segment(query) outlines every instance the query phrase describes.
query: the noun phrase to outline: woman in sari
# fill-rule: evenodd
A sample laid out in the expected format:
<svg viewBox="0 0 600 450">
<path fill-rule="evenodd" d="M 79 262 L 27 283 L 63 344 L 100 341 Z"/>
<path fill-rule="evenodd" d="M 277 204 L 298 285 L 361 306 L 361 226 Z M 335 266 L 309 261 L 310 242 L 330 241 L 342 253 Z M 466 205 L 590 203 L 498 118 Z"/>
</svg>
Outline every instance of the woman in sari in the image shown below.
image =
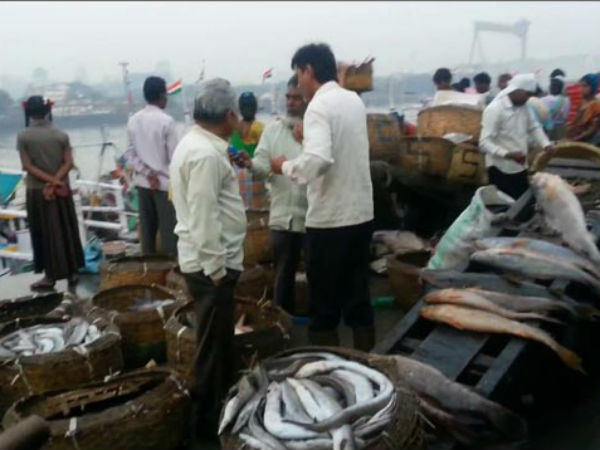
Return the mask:
<svg viewBox="0 0 600 450">
<path fill-rule="evenodd" d="M 569 126 L 567 137 L 572 140 L 590 143 L 596 145 L 600 145 L 600 101 L 596 97 L 600 76 L 597 74 L 586 74 L 580 81 L 582 88 L 583 99 L 581 104 L 573 121 Z"/>
<path fill-rule="evenodd" d="M 67 175 L 73 166 L 72 152 L 68 135 L 54 127 L 51 122 L 51 104 L 39 96 L 31 96 L 24 105 L 26 129 L 18 134 L 17 143 L 23 169 L 27 173 L 26 182 L 26 205 L 33 252 L 35 273 L 44 272 L 46 276 L 31 286 L 31 290 L 44 290 L 53 288 L 57 280 L 68 279 L 69 287 L 73 287 L 77 282 L 77 270 L 84 266 L 83 251 L 79 235 L 78 222 Z"/>
</svg>

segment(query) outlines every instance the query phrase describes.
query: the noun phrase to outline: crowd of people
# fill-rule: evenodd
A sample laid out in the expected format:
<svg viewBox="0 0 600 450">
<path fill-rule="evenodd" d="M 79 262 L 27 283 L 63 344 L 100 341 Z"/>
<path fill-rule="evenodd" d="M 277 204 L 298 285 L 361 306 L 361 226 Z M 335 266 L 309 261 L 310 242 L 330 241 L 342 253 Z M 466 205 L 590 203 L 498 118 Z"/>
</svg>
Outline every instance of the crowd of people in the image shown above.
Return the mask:
<svg viewBox="0 0 600 450">
<path fill-rule="evenodd" d="M 375 333 L 368 278 L 369 252 L 374 216 L 366 108 L 359 95 L 338 85 L 336 58 L 327 44 L 309 44 L 298 49 L 291 60 L 293 74 L 286 87 L 287 114 L 265 126 L 256 120 L 257 98 L 247 91 L 238 98 L 228 80 L 217 78 L 202 82 L 194 102 L 194 125 L 181 137 L 172 118 L 165 112 L 168 90 L 164 79 L 148 77 L 142 88 L 147 105 L 129 119 L 127 159 L 132 169 L 140 200 L 139 215 L 142 253 L 157 252 L 156 235 L 160 235 L 160 250 L 176 257 L 194 302 L 198 319 L 195 399 L 203 429 L 214 435 L 221 400 L 232 382 L 234 288 L 243 268 L 243 246 L 247 228 L 246 205 L 239 191 L 244 179 L 269 183 L 269 225 L 276 272 L 273 300 L 294 314 L 294 282 L 300 259 L 303 254 L 310 297 L 309 340 L 314 345 L 339 345 L 338 326 L 342 319 L 352 329 L 355 348 L 367 351 L 374 346 Z M 552 73 L 547 96 L 542 94 L 534 74 L 499 75 L 496 93 L 492 89 L 492 79 L 486 72 L 475 75 L 472 86 L 466 77 L 453 85 L 451 71 L 442 67 L 432 76 L 437 89 L 432 105 L 467 104 L 483 109 L 479 148 L 484 154 L 490 182 L 516 199 L 527 189 L 527 149 L 531 141 L 550 153 L 555 150 L 552 142 L 565 136 L 588 143 L 600 143 L 600 102 L 596 97 L 599 75 L 589 74 L 581 79 L 582 100 L 572 121 L 567 121 L 571 106 L 565 92 L 564 71 Z M 27 205 L 36 270 L 46 274 L 32 289 L 52 288 L 56 280 L 66 278 L 75 285 L 77 271 L 83 264 L 83 253 L 67 174 L 74 164 L 68 136 L 51 125 L 51 105 L 37 95 L 25 102 L 26 129 L 18 135 L 17 145 L 27 177 Z M 531 98 L 538 98 L 548 114 L 541 118 Z"/>
</svg>

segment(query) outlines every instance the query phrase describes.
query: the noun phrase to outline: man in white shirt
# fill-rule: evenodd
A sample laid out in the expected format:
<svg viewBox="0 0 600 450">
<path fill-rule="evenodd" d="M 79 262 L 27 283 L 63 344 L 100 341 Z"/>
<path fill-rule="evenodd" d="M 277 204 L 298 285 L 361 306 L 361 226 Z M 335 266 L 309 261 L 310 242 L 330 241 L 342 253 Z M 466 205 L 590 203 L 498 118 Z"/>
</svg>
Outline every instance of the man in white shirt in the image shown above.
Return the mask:
<svg viewBox="0 0 600 450">
<path fill-rule="evenodd" d="M 274 255 L 275 264 L 274 301 L 290 313 L 294 315 L 295 280 L 301 253 L 305 245 L 305 222 L 308 205 L 306 186 L 295 183 L 282 175 L 276 175 L 271 172 L 271 159 L 282 156 L 288 159 L 294 159 L 302 153 L 302 146 L 294 135 L 294 129 L 301 125 L 307 104 L 298 86 L 297 76 L 293 76 L 289 81 L 286 95 L 287 105 L 287 116 L 276 120 L 268 125 L 263 132 L 252 159 L 244 152 L 240 152 L 242 166 L 250 169 L 254 178 L 260 180 L 267 179 L 270 183 L 269 236 Z"/>
<path fill-rule="evenodd" d="M 243 267 L 243 244 L 246 232 L 246 216 L 237 178 L 228 156 L 228 140 L 238 123 L 236 95 L 228 81 L 221 79 L 212 79 L 201 83 L 194 107 L 194 118 L 196 123 L 177 145 L 170 168 L 172 195 L 177 217 L 178 255 L 179 264 L 194 302 L 197 321 L 196 385 L 193 391 L 204 432 L 212 437 L 216 436 L 217 422 L 221 403 L 235 376 L 233 365 L 234 305 L 233 290 Z"/>
<path fill-rule="evenodd" d="M 485 155 L 486 166 L 488 170 L 489 182 L 513 198 L 518 199 L 529 187 L 527 172 L 528 162 L 527 163 L 528 145 L 530 141 L 547 151 L 554 149 L 540 125 L 527 106 L 527 102 L 537 88 L 537 82 L 533 74 L 520 74 L 511 79 L 506 89 L 500 92 L 485 110 L 482 117 L 482 127 L 479 142 L 479 148 Z"/>
<path fill-rule="evenodd" d="M 156 234 L 160 231 L 162 250 L 174 256 L 177 250 L 177 240 L 173 230 L 175 226 L 175 212 L 168 198 L 169 174 L 169 164 L 179 138 L 174 119 L 164 112 L 167 104 L 167 91 L 165 79 L 152 76 L 145 80 L 143 90 L 147 105 L 128 120 L 128 146 L 126 158 L 134 170 L 134 182 L 137 186 L 139 199 L 139 215 L 142 253 L 147 254 L 156 252 Z"/>
<path fill-rule="evenodd" d="M 334 55 L 326 44 L 311 44 L 298 49 L 292 60 L 292 67 L 296 72 L 301 90 L 310 101 L 303 120 L 303 151 L 300 156 L 289 161 L 282 157 L 271 160 L 273 173 L 282 173 L 295 182 L 307 184 L 308 206 L 306 221 L 307 256 L 306 265 L 309 289 L 310 311 L 309 337 L 313 344 L 339 345 L 337 329 L 342 314 L 346 324 L 353 328 L 355 348 L 368 351 L 374 346 L 374 316 L 370 301 L 368 273 L 369 267 L 369 247 L 373 229 L 373 198 L 369 162 L 369 148 L 365 106 L 358 95 L 339 86 L 337 82 L 337 69 Z"/>
</svg>

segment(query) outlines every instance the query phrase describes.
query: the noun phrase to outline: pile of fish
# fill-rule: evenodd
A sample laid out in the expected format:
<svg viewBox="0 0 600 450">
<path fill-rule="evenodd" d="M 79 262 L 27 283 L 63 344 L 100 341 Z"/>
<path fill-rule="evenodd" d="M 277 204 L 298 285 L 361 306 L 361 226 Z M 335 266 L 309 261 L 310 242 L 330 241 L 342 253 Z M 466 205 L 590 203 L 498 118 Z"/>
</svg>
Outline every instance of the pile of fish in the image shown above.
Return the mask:
<svg viewBox="0 0 600 450">
<path fill-rule="evenodd" d="M 260 450 L 350 450 L 364 448 L 365 442 L 381 433 L 393 420 L 396 406 L 396 391 L 389 378 L 376 370 L 359 363 L 325 352 L 303 352 L 280 358 L 269 359 L 257 365 L 232 388 L 225 403 L 219 428 L 219 435 L 226 431 L 242 440 L 248 447 Z"/>
<path fill-rule="evenodd" d="M 90 344 L 101 336 L 101 332 L 96 325 L 91 324 L 83 318 L 76 317 L 64 323 L 42 324 L 19 329 L 5 336 L 0 338 L 0 358 L 18 358 L 22 356 L 29 356 L 59 352 L 67 348 Z"/>
<path fill-rule="evenodd" d="M 522 442 L 526 439 L 527 431 L 526 423 L 517 415 L 504 407 L 480 395 L 462 384 L 452 381 L 435 368 L 410 358 L 399 356 L 389 356 L 395 363 L 395 367 L 399 376 L 413 391 L 417 396 L 421 408 L 427 419 L 437 426 L 442 426 L 459 441 L 468 445 L 473 448 L 488 448 L 492 445 L 505 444 Z"/>
<path fill-rule="evenodd" d="M 555 352 L 568 367 L 585 373 L 581 365 L 581 358 L 575 353 L 556 342 L 548 332 L 519 320 L 540 320 L 548 322 L 557 321 L 546 315 L 554 311 L 565 311 L 574 315 L 579 315 L 578 309 L 567 303 L 546 298 L 518 296 L 478 289 L 454 289 L 450 288 L 432 292 L 425 296 L 425 301 L 430 304 L 420 309 L 420 315 L 427 319 L 447 324 L 459 329 L 481 332 L 510 334 L 519 337 L 537 341 L 547 346 Z"/>
<path fill-rule="evenodd" d="M 174 303 L 175 301 L 174 299 L 170 299 L 154 300 L 145 298 L 136 298 L 131 306 L 129 306 L 128 311 L 143 311 L 161 308 L 164 308 Z"/>
</svg>

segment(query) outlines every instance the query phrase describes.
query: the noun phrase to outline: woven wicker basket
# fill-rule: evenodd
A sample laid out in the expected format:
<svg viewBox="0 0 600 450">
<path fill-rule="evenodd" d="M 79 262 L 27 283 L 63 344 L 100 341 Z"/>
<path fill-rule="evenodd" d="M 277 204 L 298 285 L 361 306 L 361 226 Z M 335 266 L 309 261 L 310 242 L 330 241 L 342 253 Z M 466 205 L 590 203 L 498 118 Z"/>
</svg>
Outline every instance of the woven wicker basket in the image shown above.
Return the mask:
<svg viewBox="0 0 600 450">
<path fill-rule="evenodd" d="M 0 358 L 0 414 L 4 414 L 7 408 L 17 399 L 26 395 L 35 394 L 51 390 L 63 389 L 101 379 L 105 376 L 121 370 L 123 366 L 123 357 L 121 351 L 121 337 L 116 326 L 108 322 L 104 311 L 94 311 L 84 316 L 89 322 L 93 323 L 103 332 L 102 336 L 85 347 L 87 354 L 81 354 L 71 348 L 58 352 L 22 357 L 18 360 L 9 360 L 5 358 Z M 60 323 L 64 321 L 56 318 L 39 317 L 24 319 L 6 323 L 0 326 L 0 337 L 17 329 L 42 324 Z"/>
<path fill-rule="evenodd" d="M 387 271 L 390 284 L 395 295 L 397 304 L 403 308 L 407 309 L 413 306 L 424 293 L 424 288 L 419 281 L 420 273 L 420 269 L 426 265 L 431 255 L 429 251 L 419 251 L 398 255 L 390 256 L 387 261 Z"/>
<path fill-rule="evenodd" d="M 284 310 L 267 302 L 258 302 L 250 299 L 236 298 L 235 317 L 236 322 L 242 314 L 246 314 L 246 324 L 251 326 L 255 331 L 238 335 L 234 338 L 236 370 L 246 369 L 255 358 L 261 359 L 271 355 L 287 347 L 292 326 L 292 319 Z M 196 333 L 188 324 L 186 314 L 194 314 L 194 307 L 192 301 L 177 310 L 171 317 L 166 325 L 168 363 L 186 377 L 192 374 L 192 368 L 196 347 Z"/>
<path fill-rule="evenodd" d="M 268 295 L 268 285 L 267 272 L 263 266 L 246 267 L 239 278 L 234 291 L 235 295 L 241 297 L 258 300 Z M 170 289 L 183 295 L 187 298 L 191 299 L 185 279 L 183 275 L 174 270 L 167 275 L 166 286 Z"/>
<path fill-rule="evenodd" d="M 268 219 L 269 215 L 268 211 L 247 211 L 247 232 L 244 244 L 244 266 L 253 266 L 257 264 L 266 263 L 272 261 L 272 252 L 269 240 L 269 236 Z"/>
<path fill-rule="evenodd" d="M 66 293 L 49 293 L 45 294 L 37 294 L 11 299 L 0 300 L 0 323 L 12 321 L 19 318 L 34 317 L 48 315 L 59 317 L 71 314 L 74 300 L 73 295 Z"/>
<path fill-rule="evenodd" d="M 473 136 L 472 142 L 477 144 L 481 129 L 482 110 L 466 106 L 446 105 L 442 105 L 424 109 L 418 114 L 417 125 L 417 135 L 423 137 L 436 137 L 440 138 L 451 132 L 462 133 Z"/>
<path fill-rule="evenodd" d="M 397 120 L 386 114 L 368 114 L 367 119 L 368 135 L 369 139 L 370 157 L 371 160 L 381 160 L 389 162 L 394 160 L 399 149 L 399 145 L 402 138 L 402 134 Z"/>
<path fill-rule="evenodd" d="M 423 175 L 437 176 L 446 178 L 452 163 L 453 153 L 455 145 L 450 141 L 440 138 L 429 137 L 425 138 L 407 138 L 402 140 L 400 146 L 396 161 L 396 166 L 411 173 L 418 172 Z"/>
<path fill-rule="evenodd" d="M 341 83 L 344 88 L 360 93 L 373 90 L 373 65 L 374 57 L 369 60 L 359 65 L 352 64 L 354 65 L 340 64 L 338 67 L 338 72 Z"/>
<path fill-rule="evenodd" d="M 84 385 L 72 390 L 60 390 L 23 398 L 13 405 L 4 417 L 3 424 L 6 428 L 33 414 L 43 417 L 50 425 L 51 437 L 41 450 L 174 450 L 179 448 L 185 435 L 190 407 L 189 397 L 182 388 L 182 383 L 171 373 L 165 370 L 142 370 L 114 377 L 107 381 Z"/>
<path fill-rule="evenodd" d="M 379 355 L 360 352 L 355 350 L 338 347 L 312 347 L 296 348 L 279 353 L 273 357 L 285 357 L 297 352 L 329 352 L 371 367 L 384 373 L 392 382 L 396 388 L 397 401 L 395 417 L 395 421 L 391 424 L 376 437 L 366 442 L 364 449 L 373 450 L 417 450 L 424 447 L 425 439 L 423 419 L 415 396 L 399 375 L 394 362 L 387 357 Z M 220 437 L 223 450 L 238 450 L 245 448 L 244 443 L 235 436 L 226 434 Z M 224 411 L 222 409 L 221 418 Z"/>
<path fill-rule="evenodd" d="M 454 149 L 450 167 L 447 174 L 448 181 L 479 186 L 487 184 L 487 174 L 484 156 L 475 145 L 465 143 L 456 145 Z"/>
<path fill-rule="evenodd" d="M 100 289 L 108 289 L 114 287 L 133 284 L 150 285 L 154 284 L 165 285 L 167 275 L 176 265 L 176 261 L 169 257 L 160 255 L 149 255 L 145 256 L 135 256 L 118 258 L 108 262 L 104 262 L 100 268 L 100 276 L 101 278 Z"/>
<path fill-rule="evenodd" d="M 539 152 L 530 169 L 533 172 L 543 170 L 553 157 L 560 158 L 586 159 L 591 160 L 600 161 L 600 148 L 594 145 L 582 142 L 572 141 L 561 141 L 556 144 L 556 153 L 552 156 L 545 152 Z"/>
<path fill-rule="evenodd" d="M 108 310 L 111 319 L 121 330 L 124 361 L 127 368 L 133 368 L 145 365 L 149 360 L 153 359 L 158 363 L 166 362 L 166 347 L 164 326 L 173 312 L 185 302 L 185 296 L 161 286 L 126 285 L 100 291 L 91 299 L 94 306 Z M 151 300 L 175 299 L 175 302 L 163 308 L 134 311 L 129 311 L 129 307 L 133 305 L 137 298 L 143 298 Z"/>
</svg>

